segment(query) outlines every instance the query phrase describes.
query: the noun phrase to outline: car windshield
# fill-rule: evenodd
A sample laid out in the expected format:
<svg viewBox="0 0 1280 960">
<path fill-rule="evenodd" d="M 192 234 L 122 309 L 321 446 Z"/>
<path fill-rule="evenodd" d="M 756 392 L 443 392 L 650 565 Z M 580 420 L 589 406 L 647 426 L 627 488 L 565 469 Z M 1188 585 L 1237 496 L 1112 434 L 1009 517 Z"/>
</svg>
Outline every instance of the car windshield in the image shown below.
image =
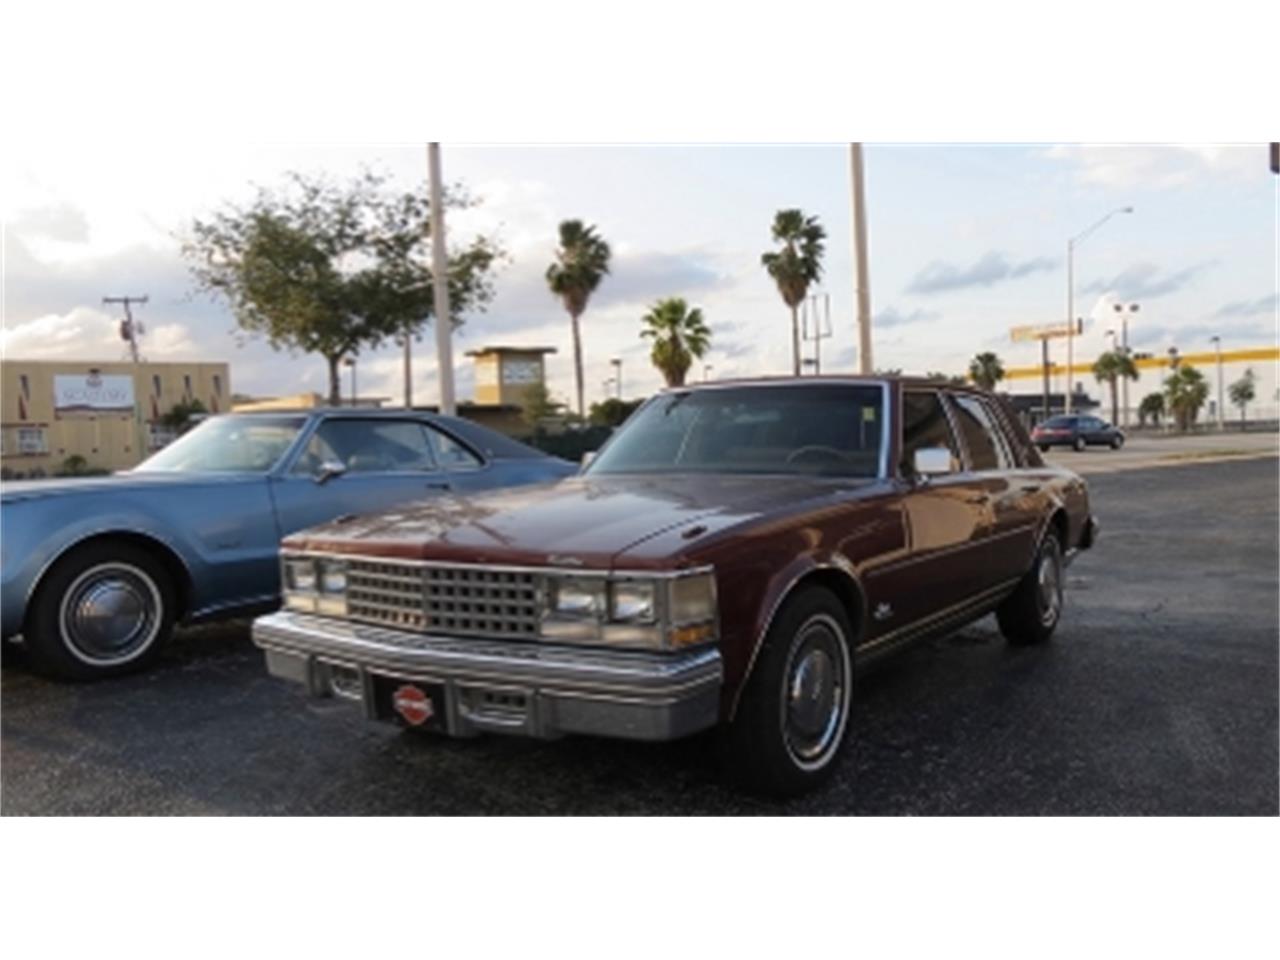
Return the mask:
<svg viewBox="0 0 1280 960">
<path fill-rule="evenodd" d="M 665 393 L 649 402 L 615 435 L 586 471 L 589 475 L 631 473 L 698 472 L 736 474 L 789 474 L 843 477 L 871 477 L 878 476 L 883 432 L 882 389 L 877 385 L 820 384 L 760 387 L 727 387 Z"/>
<path fill-rule="evenodd" d="M 274 466 L 290 446 L 305 422 L 305 417 L 273 417 L 228 415 L 208 419 L 136 467 L 137 472 L 266 472 Z"/>
</svg>

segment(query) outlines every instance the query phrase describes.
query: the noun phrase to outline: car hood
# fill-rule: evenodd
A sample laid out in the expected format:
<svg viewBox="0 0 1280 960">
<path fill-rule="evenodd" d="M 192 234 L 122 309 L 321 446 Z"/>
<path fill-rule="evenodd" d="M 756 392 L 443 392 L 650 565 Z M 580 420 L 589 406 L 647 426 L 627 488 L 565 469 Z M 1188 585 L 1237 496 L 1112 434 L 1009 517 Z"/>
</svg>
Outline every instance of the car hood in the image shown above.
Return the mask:
<svg viewBox="0 0 1280 960">
<path fill-rule="evenodd" d="M 347 518 L 296 533 L 284 541 L 288 548 L 409 559 L 521 565 L 608 567 L 624 564 L 659 565 L 696 541 L 732 526 L 847 495 L 852 488 L 868 488 L 876 481 L 801 477 L 696 475 L 654 476 L 573 477 L 553 484 L 495 492 L 468 498 L 442 497 L 376 514 Z M 674 537 L 681 547 L 656 554 L 637 549 L 648 540 L 683 528 L 683 535 Z"/>
<path fill-rule="evenodd" d="M 185 486 L 203 486 L 213 483 L 242 483 L 262 480 L 261 474 L 150 472 L 119 472 L 105 476 L 70 478 L 57 478 L 27 481 L 7 481 L 0 485 L 0 502 L 7 503 L 36 498 L 61 497 L 89 494 L 132 492 L 175 488 Z"/>
</svg>

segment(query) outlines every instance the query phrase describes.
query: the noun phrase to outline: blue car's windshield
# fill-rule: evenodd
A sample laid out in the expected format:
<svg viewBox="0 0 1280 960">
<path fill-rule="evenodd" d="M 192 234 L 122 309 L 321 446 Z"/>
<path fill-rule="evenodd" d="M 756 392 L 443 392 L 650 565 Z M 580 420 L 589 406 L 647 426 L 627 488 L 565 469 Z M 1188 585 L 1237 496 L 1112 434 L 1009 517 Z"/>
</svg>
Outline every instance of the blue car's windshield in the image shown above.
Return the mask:
<svg viewBox="0 0 1280 960">
<path fill-rule="evenodd" d="M 306 421 L 305 417 L 274 417 L 230 415 L 210 418 L 139 465 L 135 470 L 147 472 L 266 472 L 275 465 L 288 449 Z"/>
<path fill-rule="evenodd" d="M 878 475 L 883 431 L 882 390 L 878 385 L 830 384 L 728 387 L 664 393 L 644 406 L 606 446 L 588 468 L 587 474 L 694 472 L 741 474 L 795 474 L 841 477 L 874 477 Z"/>
</svg>

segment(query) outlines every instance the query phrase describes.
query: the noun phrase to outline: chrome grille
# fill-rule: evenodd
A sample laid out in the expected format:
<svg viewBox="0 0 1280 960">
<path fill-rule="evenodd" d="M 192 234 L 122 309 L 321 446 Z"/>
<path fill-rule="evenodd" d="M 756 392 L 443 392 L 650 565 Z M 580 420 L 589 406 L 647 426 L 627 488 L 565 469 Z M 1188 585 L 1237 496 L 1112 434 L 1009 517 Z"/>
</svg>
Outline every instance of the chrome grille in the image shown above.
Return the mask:
<svg viewBox="0 0 1280 960">
<path fill-rule="evenodd" d="M 391 562 L 350 560 L 347 571 L 347 605 L 349 618 L 391 627 L 459 636 L 536 638 L 538 632 L 539 614 L 537 577 L 532 573 L 494 570 L 479 567 L 425 566 Z"/>
</svg>

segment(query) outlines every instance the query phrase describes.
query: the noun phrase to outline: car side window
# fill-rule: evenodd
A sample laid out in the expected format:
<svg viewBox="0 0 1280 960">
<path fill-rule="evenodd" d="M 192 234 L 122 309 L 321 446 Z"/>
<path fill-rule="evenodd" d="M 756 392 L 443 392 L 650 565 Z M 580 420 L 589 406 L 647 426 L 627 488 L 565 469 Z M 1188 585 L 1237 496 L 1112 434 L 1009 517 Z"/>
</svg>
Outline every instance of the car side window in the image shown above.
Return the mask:
<svg viewBox="0 0 1280 960">
<path fill-rule="evenodd" d="M 961 468 L 959 446 L 953 433 L 940 396 L 936 391 L 906 391 L 903 395 L 902 427 L 903 431 L 902 453 L 903 457 L 902 470 L 909 475 L 913 472 L 914 455 L 917 450 L 933 447 L 944 447 L 950 450 L 952 455 L 952 469 L 958 472 Z"/>
<path fill-rule="evenodd" d="M 412 421 L 343 419 L 332 419 L 324 422 L 318 427 L 293 468 L 293 473 L 314 474 L 326 462 L 339 462 L 352 474 L 383 472 L 428 471 L 436 469 L 436 462 L 422 424 Z"/>
<path fill-rule="evenodd" d="M 424 427 L 430 433 L 439 462 L 448 471 L 467 471 L 480 469 L 484 462 L 470 449 L 444 432 L 432 427 Z"/>
<path fill-rule="evenodd" d="M 969 453 L 970 469 L 974 471 L 994 470 L 1010 467 L 1010 461 L 989 414 L 982 402 L 976 398 L 962 395 L 953 395 L 959 427 Z"/>
</svg>

